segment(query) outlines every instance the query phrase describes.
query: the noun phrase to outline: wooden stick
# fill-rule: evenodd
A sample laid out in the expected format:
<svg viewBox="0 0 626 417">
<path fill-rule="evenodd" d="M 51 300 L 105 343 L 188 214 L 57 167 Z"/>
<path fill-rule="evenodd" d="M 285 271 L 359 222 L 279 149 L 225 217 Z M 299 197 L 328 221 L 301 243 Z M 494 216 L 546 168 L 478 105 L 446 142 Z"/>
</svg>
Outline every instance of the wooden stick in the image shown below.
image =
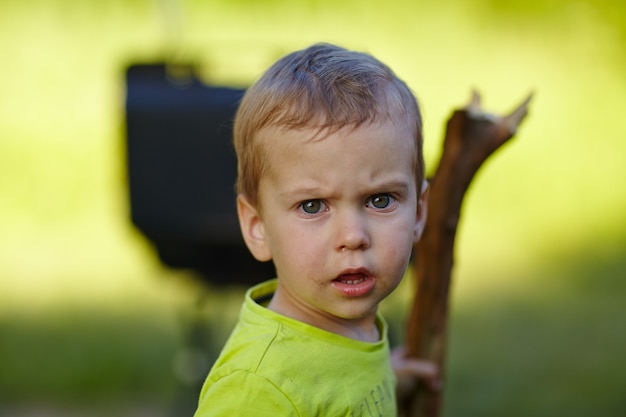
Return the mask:
<svg viewBox="0 0 626 417">
<path fill-rule="evenodd" d="M 514 111 L 503 117 L 483 112 L 478 92 L 473 92 L 470 104 L 463 109 L 454 111 L 447 124 L 442 156 L 435 174 L 430 183 L 428 215 L 422 239 L 416 246 L 413 267 L 416 272 L 416 292 L 408 320 L 406 339 L 407 356 L 429 359 L 438 365 L 443 379 L 449 292 L 453 262 L 454 243 L 464 196 L 475 174 L 487 158 L 511 138 L 526 115 L 532 93 Z M 413 394 L 400 408 L 410 417 L 435 417 L 440 415 L 444 391 L 434 392 L 421 383 Z"/>
</svg>

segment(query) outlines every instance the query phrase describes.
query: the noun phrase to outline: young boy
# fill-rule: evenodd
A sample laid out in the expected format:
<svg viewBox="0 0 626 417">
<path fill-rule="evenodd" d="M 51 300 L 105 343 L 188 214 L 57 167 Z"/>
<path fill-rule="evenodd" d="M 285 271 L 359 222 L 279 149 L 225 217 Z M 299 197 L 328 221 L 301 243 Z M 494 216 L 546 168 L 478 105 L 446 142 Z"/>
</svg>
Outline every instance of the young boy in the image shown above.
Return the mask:
<svg viewBox="0 0 626 417">
<path fill-rule="evenodd" d="M 403 360 L 399 354 L 394 375 L 387 336 L 387 325 L 377 310 L 379 303 L 398 286 L 406 270 L 414 243 L 419 239 L 425 222 L 427 193 L 424 178 L 421 119 L 417 101 L 407 86 L 385 65 L 369 55 L 326 44 L 317 44 L 279 59 L 246 93 L 235 117 L 234 142 L 238 159 L 237 206 L 243 238 L 257 260 L 274 262 L 278 278 L 248 290 L 236 327 L 208 376 L 201 393 L 196 416 L 396 416 L 396 378 L 411 382 L 417 377 L 434 379 L 436 372 L 430 364 Z"/>
</svg>

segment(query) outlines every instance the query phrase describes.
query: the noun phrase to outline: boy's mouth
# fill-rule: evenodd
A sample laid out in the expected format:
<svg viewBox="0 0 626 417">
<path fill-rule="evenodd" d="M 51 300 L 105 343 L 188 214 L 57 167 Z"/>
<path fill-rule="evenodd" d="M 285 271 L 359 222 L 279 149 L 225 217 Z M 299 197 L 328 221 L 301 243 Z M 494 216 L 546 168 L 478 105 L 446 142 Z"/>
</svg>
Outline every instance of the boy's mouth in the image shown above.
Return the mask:
<svg viewBox="0 0 626 417">
<path fill-rule="evenodd" d="M 375 279 L 367 270 L 361 269 L 357 270 L 351 270 L 345 271 L 332 282 L 334 288 L 338 290 L 343 295 L 349 297 L 357 297 L 369 294 L 374 289 Z"/>
<path fill-rule="evenodd" d="M 337 280 L 338 281 L 345 284 L 352 285 L 358 284 L 366 280 L 368 278 L 363 274 L 358 273 L 360 274 L 345 274 L 340 276 Z"/>
</svg>

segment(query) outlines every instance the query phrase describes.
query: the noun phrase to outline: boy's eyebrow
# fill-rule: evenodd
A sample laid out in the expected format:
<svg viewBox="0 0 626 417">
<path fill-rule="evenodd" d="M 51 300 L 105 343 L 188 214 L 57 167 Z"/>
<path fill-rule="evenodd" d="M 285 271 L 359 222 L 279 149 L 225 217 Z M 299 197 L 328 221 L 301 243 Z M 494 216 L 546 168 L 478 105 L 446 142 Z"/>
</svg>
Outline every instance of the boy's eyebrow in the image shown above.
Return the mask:
<svg viewBox="0 0 626 417">
<path fill-rule="evenodd" d="M 390 191 L 401 191 L 408 190 L 411 185 L 409 180 L 403 178 L 392 177 L 388 178 L 383 178 L 378 181 L 374 180 L 365 187 L 364 188 L 373 191 L 371 192 Z"/>
<path fill-rule="evenodd" d="M 408 181 L 400 179 L 392 179 L 394 180 L 382 181 L 379 183 L 374 183 L 371 187 L 375 189 L 390 190 L 398 190 L 405 191 L 410 188 L 410 184 Z"/>
<path fill-rule="evenodd" d="M 409 190 L 411 185 L 408 181 L 401 179 L 392 179 L 376 182 L 375 181 L 362 188 L 364 189 L 363 194 L 374 194 L 382 192 L 397 192 L 404 193 Z M 312 186 L 303 186 L 288 190 L 280 193 L 280 196 L 290 198 L 312 196 L 324 196 L 327 194 L 333 194 L 332 189 L 325 189 L 324 187 Z"/>
<path fill-rule="evenodd" d="M 292 197 L 307 196 L 320 195 L 322 192 L 322 188 L 318 187 L 298 187 L 296 188 L 279 193 L 280 197 Z"/>
</svg>

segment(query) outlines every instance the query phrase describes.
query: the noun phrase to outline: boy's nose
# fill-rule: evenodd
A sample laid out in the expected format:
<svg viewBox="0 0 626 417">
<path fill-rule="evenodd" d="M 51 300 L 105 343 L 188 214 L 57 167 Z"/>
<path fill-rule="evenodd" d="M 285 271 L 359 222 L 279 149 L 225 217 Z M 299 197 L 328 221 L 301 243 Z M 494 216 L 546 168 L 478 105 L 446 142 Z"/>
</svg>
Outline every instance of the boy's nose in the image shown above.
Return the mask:
<svg viewBox="0 0 626 417">
<path fill-rule="evenodd" d="M 366 222 L 362 215 L 354 213 L 346 213 L 341 216 L 336 226 L 337 234 L 337 241 L 336 246 L 338 251 L 351 250 L 360 250 L 367 249 L 370 245 L 370 238 Z"/>
</svg>

